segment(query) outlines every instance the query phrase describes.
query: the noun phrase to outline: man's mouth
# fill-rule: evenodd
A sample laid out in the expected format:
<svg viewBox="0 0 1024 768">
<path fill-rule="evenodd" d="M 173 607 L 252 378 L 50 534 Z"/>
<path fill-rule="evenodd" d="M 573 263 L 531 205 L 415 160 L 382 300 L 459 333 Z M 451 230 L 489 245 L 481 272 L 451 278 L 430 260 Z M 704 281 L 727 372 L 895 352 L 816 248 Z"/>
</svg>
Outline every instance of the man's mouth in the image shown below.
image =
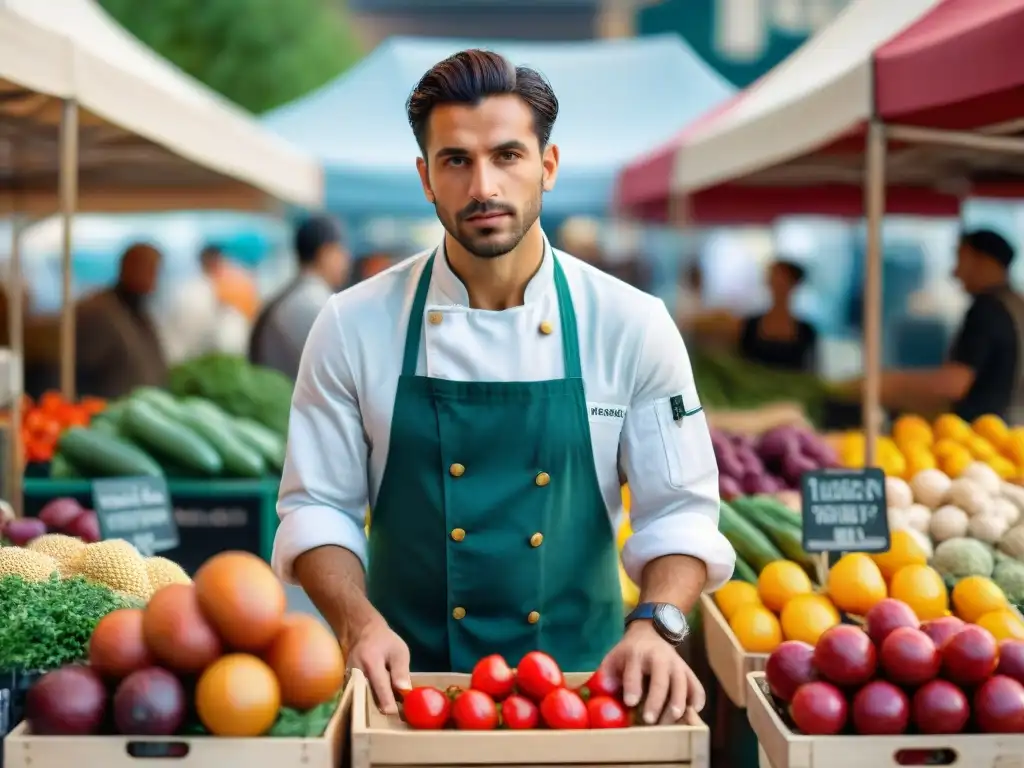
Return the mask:
<svg viewBox="0 0 1024 768">
<path fill-rule="evenodd" d="M 470 216 L 466 221 L 478 223 L 483 223 L 495 221 L 511 215 L 506 212 L 499 212 L 492 212 Z"/>
</svg>

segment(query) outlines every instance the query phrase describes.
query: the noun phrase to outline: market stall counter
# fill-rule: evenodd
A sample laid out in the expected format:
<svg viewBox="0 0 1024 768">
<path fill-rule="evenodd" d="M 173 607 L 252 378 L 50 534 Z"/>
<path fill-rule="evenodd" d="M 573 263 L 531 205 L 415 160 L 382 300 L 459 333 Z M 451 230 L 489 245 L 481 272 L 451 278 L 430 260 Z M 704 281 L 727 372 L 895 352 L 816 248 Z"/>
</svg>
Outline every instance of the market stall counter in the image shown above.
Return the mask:
<svg viewBox="0 0 1024 768">
<path fill-rule="evenodd" d="M 201 480 L 167 479 L 166 484 L 179 538 L 178 547 L 159 553 L 179 564 L 191 575 L 202 563 L 219 552 L 238 550 L 254 553 L 269 561 L 278 520 L 275 508 L 279 482 L 278 478 L 269 476 L 259 480 Z M 26 517 L 36 517 L 48 503 L 59 498 L 70 498 L 87 507 L 92 507 L 94 500 L 94 480 L 56 480 L 27 478 L 24 489 L 24 509 Z"/>
</svg>

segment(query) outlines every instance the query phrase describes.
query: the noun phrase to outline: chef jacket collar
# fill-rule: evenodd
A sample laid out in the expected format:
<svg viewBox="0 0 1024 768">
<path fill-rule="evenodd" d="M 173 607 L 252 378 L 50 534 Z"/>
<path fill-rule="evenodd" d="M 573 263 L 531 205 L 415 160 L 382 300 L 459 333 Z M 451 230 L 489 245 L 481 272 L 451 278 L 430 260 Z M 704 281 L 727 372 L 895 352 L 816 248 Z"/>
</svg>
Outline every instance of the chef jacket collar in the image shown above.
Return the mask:
<svg viewBox="0 0 1024 768">
<path fill-rule="evenodd" d="M 437 256 L 434 260 L 431 277 L 433 285 L 438 289 L 446 301 L 452 304 L 469 307 L 468 291 L 462 281 L 452 270 L 446 257 L 444 239 L 437 250 Z M 544 239 L 544 252 L 540 268 L 527 285 L 525 292 L 524 304 L 528 304 L 540 300 L 553 289 L 554 273 L 553 253 L 549 242 L 545 234 Z"/>
</svg>

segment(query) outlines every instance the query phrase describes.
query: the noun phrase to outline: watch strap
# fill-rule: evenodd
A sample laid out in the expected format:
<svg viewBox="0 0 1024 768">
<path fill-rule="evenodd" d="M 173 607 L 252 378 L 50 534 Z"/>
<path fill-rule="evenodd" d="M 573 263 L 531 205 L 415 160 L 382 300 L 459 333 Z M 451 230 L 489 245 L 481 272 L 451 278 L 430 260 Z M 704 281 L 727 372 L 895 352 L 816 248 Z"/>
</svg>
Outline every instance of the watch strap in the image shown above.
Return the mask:
<svg viewBox="0 0 1024 768">
<path fill-rule="evenodd" d="M 632 622 L 636 620 L 653 620 L 654 618 L 656 609 L 658 605 L 657 603 L 639 603 L 626 618 L 625 622 L 627 626 Z"/>
</svg>

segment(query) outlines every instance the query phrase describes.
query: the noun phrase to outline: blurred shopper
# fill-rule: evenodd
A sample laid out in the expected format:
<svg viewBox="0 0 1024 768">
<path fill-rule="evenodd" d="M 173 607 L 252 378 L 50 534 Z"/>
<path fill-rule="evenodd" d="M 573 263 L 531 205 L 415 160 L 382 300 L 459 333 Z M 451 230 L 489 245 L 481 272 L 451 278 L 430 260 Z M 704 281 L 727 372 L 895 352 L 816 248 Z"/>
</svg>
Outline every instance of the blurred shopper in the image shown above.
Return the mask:
<svg viewBox="0 0 1024 768">
<path fill-rule="evenodd" d="M 158 335 L 148 309 L 148 301 L 156 289 L 161 253 L 153 245 L 138 243 L 127 248 L 121 259 L 118 281 L 114 286 L 84 298 L 76 306 L 76 333 L 77 387 L 79 394 L 111 398 L 123 395 L 140 385 L 165 386 L 167 378 L 167 365 Z"/>
<path fill-rule="evenodd" d="M 207 353 L 218 352 L 242 355 L 246 353 L 252 321 L 244 314 L 255 309 L 254 301 L 258 302 L 255 286 L 251 285 L 251 293 L 244 288 L 244 280 L 233 275 L 239 269 L 229 264 L 222 250 L 217 245 L 206 245 L 199 254 L 200 272 L 195 278 L 175 287 L 163 325 L 164 344 L 168 363 L 172 365 Z"/>
<path fill-rule="evenodd" d="M 796 263 L 776 260 L 768 269 L 768 286 L 772 302 L 766 313 L 742 318 L 720 311 L 709 312 L 691 320 L 693 332 L 711 339 L 730 342 L 745 359 L 765 366 L 787 370 L 813 372 L 816 364 L 817 331 L 810 323 L 795 317 L 791 307 L 793 293 L 805 279 L 805 269 Z"/>
<path fill-rule="evenodd" d="M 298 276 L 264 307 L 252 331 L 249 348 L 249 357 L 253 363 L 273 368 L 293 378 L 297 376 L 303 346 L 315 319 L 330 297 L 345 284 L 350 266 L 349 256 L 344 246 L 341 227 L 335 219 L 323 215 L 306 219 L 296 230 L 295 247 L 299 270 Z"/>
<path fill-rule="evenodd" d="M 1009 287 L 1009 270 L 1015 256 L 1014 249 L 1003 236 L 991 230 L 982 229 L 964 233 L 959 241 L 954 275 L 972 300 L 945 364 L 938 369 L 885 372 L 882 379 L 882 405 L 888 409 L 921 413 L 934 413 L 951 408 L 967 421 L 986 414 L 997 414 L 1013 424 L 1024 424 L 1024 376 L 1021 371 L 1024 336 L 1024 298 Z"/>
</svg>

